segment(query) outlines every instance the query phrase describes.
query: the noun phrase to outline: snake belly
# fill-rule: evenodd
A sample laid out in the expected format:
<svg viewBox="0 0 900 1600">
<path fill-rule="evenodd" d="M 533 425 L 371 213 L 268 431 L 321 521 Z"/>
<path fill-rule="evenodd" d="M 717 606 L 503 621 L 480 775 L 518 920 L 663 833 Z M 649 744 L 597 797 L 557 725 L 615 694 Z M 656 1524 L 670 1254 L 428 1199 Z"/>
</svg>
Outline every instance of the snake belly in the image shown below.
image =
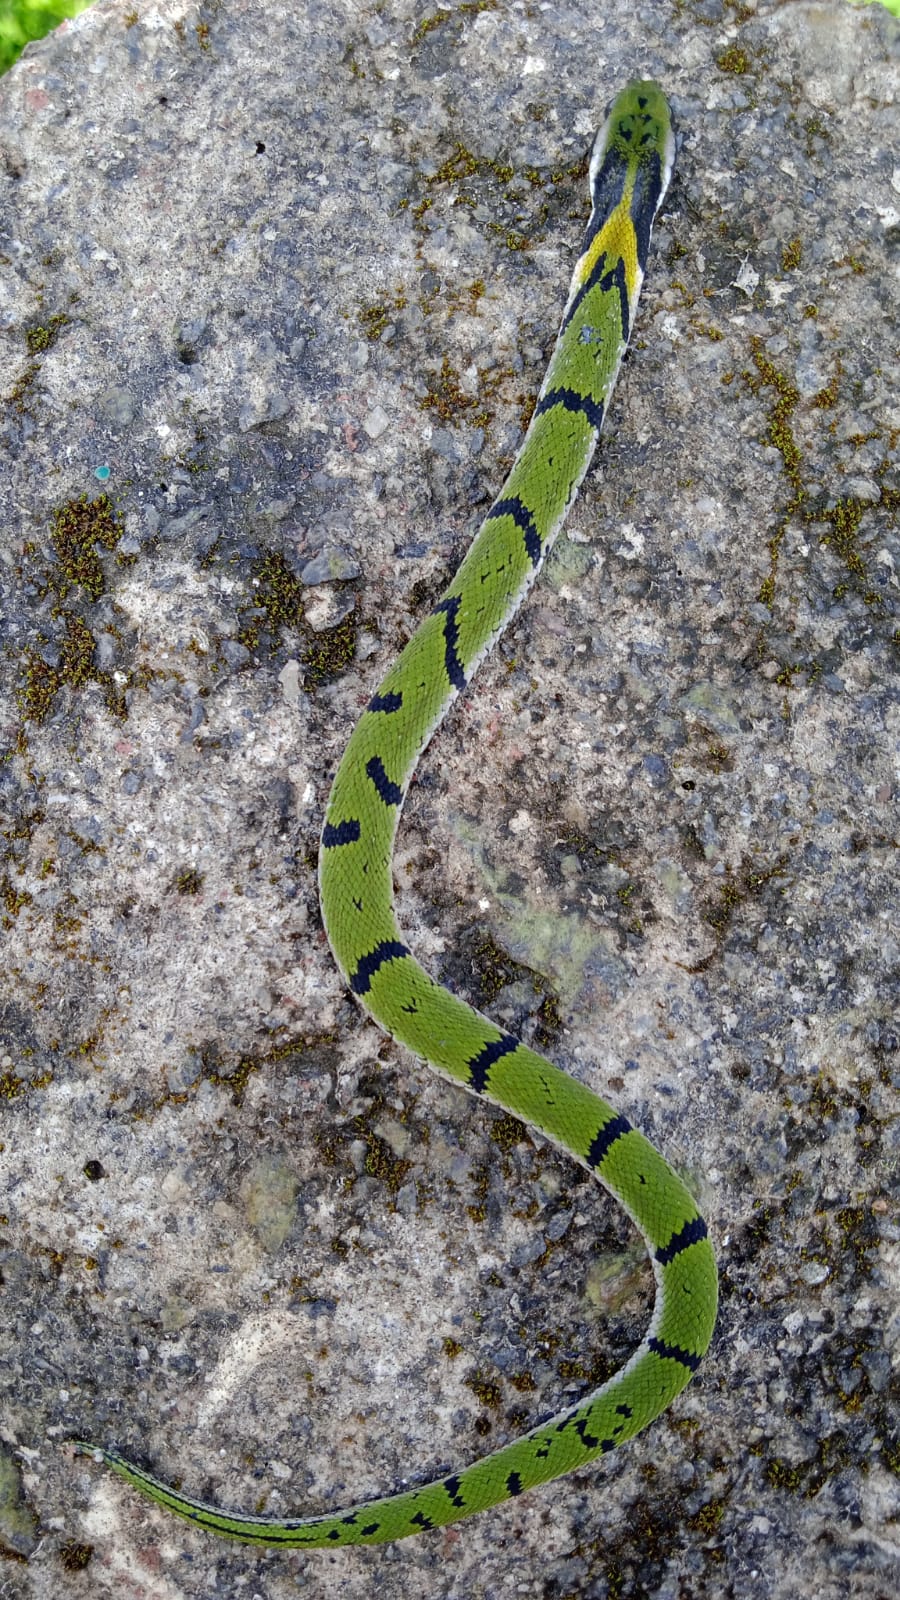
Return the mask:
<svg viewBox="0 0 900 1600">
<path fill-rule="evenodd" d="M 400 810 L 413 771 L 435 728 L 520 605 L 564 520 L 592 457 L 634 319 L 654 221 L 675 164 L 675 140 L 670 108 L 658 85 L 636 80 L 616 98 L 596 139 L 589 174 L 592 210 L 554 349 L 525 438 L 506 481 L 447 591 L 396 660 L 360 718 L 334 778 L 321 840 L 319 875 L 322 912 L 331 948 L 350 989 L 381 1027 L 438 1072 L 527 1122 L 594 1174 L 624 1208 L 644 1237 L 656 1278 L 656 1301 L 646 1337 L 625 1365 L 601 1387 L 492 1454 L 427 1484 L 330 1514 L 278 1519 L 222 1511 L 167 1486 L 114 1451 L 79 1440 L 76 1450 L 94 1455 L 157 1503 L 211 1532 L 261 1546 L 331 1547 L 386 1542 L 455 1522 L 586 1464 L 632 1437 L 661 1413 L 688 1383 L 710 1343 L 716 1318 L 717 1273 L 706 1226 L 688 1189 L 652 1145 L 611 1105 L 434 981 L 407 949 L 393 911 L 392 857 Z"/>
</svg>

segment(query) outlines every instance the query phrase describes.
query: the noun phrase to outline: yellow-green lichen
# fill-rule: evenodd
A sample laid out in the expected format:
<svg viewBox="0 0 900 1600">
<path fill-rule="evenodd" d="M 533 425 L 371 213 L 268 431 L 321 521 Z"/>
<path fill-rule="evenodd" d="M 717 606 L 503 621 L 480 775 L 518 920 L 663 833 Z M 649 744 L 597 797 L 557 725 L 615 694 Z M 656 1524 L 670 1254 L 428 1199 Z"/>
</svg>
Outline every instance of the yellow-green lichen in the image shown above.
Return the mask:
<svg viewBox="0 0 900 1600">
<path fill-rule="evenodd" d="M 743 49 L 736 45 L 732 45 L 720 54 L 716 59 L 716 64 L 721 72 L 731 75 L 745 75 L 750 69 L 750 60 L 748 55 Z"/>
<path fill-rule="evenodd" d="M 393 296 L 364 305 L 357 314 L 359 322 L 367 339 L 374 342 L 380 339 L 391 324 L 395 316 L 405 308 L 407 300 L 403 291 L 399 289 L 394 291 Z"/>
<path fill-rule="evenodd" d="M 93 1555 L 93 1545 L 73 1540 L 69 1540 L 60 1547 L 59 1555 L 63 1570 L 73 1573 L 83 1571 L 89 1564 Z"/>
<path fill-rule="evenodd" d="M 486 1202 L 490 1187 L 490 1171 L 486 1165 L 482 1164 L 476 1170 L 472 1177 L 473 1202 L 466 1207 L 467 1213 L 472 1221 L 480 1224 L 486 1220 L 487 1214 Z"/>
<path fill-rule="evenodd" d="M 303 687 L 310 692 L 344 671 L 354 657 L 359 624 L 358 612 L 354 608 L 332 628 L 313 632 L 305 622 L 305 587 L 291 572 L 281 552 L 269 552 L 257 566 L 254 579 L 255 592 L 253 605 L 245 610 L 237 636 L 238 641 L 253 653 L 259 650 L 264 634 L 277 636 L 282 628 L 299 635 L 304 642 L 298 656 L 304 669 Z"/>
<path fill-rule="evenodd" d="M 310 691 L 340 675 L 351 663 L 355 655 L 359 624 L 358 614 L 355 609 L 333 628 L 313 635 L 301 653 L 301 661 L 304 668 L 304 689 Z"/>
<path fill-rule="evenodd" d="M 448 22 L 458 17 L 475 16 L 483 12 L 497 9 L 499 0 L 462 0 L 462 2 L 452 10 L 440 8 L 417 24 L 412 36 L 413 44 L 421 43 L 428 35 Z"/>
<path fill-rule="evenodd" d="M 332 1036 L 323 1034 L 307 1039 L 288 1038 L 275 1040 L 268 1049 L 255 1054 L 249 1053 L 240 1057 L 234 1066 L 226 1065 L 216 1044 L 210 1043 L 200 1048 L 199 1057 L 202 1077 L 207 1081 L 232 1091 L 234 1105 L 241 1106 L 250 1077 L 270 1067 L 300 1058 L 307 1052 L 332 1042 Z M 189 1098 L 186 1093 L 169 1091 L 158 1104 L 179 1103 Z"/>
<path fill-rule="evenodd" d="M 51 348 L 62 328 L 66 326 L 70 320 L 66 314 L 58 313 L 50 317 L 45 324 L 35 324 L 26 330 L 26 345 L 30 356 L 41 355 Z"/>
<path fill-rule="evenodd" d="M 489 1006 L 491 1002 L 502 989 L 515 982 L 526 982 L 540 1001 L 537 1011 L 538 1025 L 535 1035 L 536 1041 L 543 1049 L 549 1047 L 560 1032 L 562 1023 L 556 991 L 544 975 L 525 964 L 514 959 L 488 934 L 480 934 L 476 939 L 470 958 L 472 968 L 479 981 L 478 1002 Z"/>
<path fill-rule="evenodd" d="M 507 1154 L 527 1136 L 527 1131 L 524 1124 L 516 1117 L 508 1113 L 500 1116 L 493 1123 L 490 1130 L 490 1138 L 503 1152 Z"/>
<path fill-rule="evenodd" d="M 258 565 L 252 582 L 255 590 L 252 620 L 245 621 L 238 633 L 238 641 L 251 651 L 258 649 L 262 628 L 276 634 L 282 626 L 299 632 L 304 620 L 305 614 L 303 585 L 291 572 L 281 552 L 269 552 Z"/>
<path fill-rule="evenodd" d="M 65 599 L 71 587 L 79 586 L 90 599 L 96 601 L 106 591 L 107 585 L 99 551 L 114 552 L 124 534 L 124 526 L 114 511 L 109 497 L 104 493 L 90 502 L 84 493 L 80 498 L 67 502 L 54 513 L 51 540 L 56 561 L 56 572 L 51 582 L 60 599 Z"/>
<path fill-rule="evenodd" d="M 420 402 L 421 409 L 431 411 L 443 422 L 457 421 L 476 409 L 479 403 L 477 398 L 464 392 L 461 386 L 459 373 L 452 366 L 446 354 L 443 358 L 439 376 L 430 378 L 426 394 Z M 487 420 L 483 413 L 466 419 L 481 425 Z"/>
<path fill-rule="evenodd" d="M 499 1383 L 492 1379 L 487 1378 L 479 1371 L 464 1380 L 481 1405 L 488 1409 L 499 1409 L 502 1401 L 502 1391 Z"/>
<path fill-rule="evenodd" d="M 388 1142 L 370 1126 L 364 1117 L 354 1119 L 357 1134 L 364 1142 L 367 1148 L 364 1160 L 364 1169 L 367 1175 L 376 1178 L 383 1183 L 391 1195 L 396 1195 L 411 1169 L 412 1162 L 395 1154 Z"/>
<path fill-rule="evenodd" d="M 755 335 L 751 340 L 751 352 L 756 372 L 744 371 L 744 379 L 751 391 L 757 393 L 763 386 L 773 390 L 775 397 L 769 416 L 768 442 L 780 453 L 784 470 L 792 489 L 792 496 L 784 515 L 768 542 L 770 570 L 761 587 L 758 598 L 763 605 L 771 606 L 775 597 L 779 555 L 790 517 L 800 508 L 804 498 L 804 490 L 800 470 L 800 451 L 795 439 L 792 424 L 794 413 L 799 403 L 799 390 L 778 369 L 765 352 L 762 340 Z"/>
<path fill-rule="evenodd" d="M 200 893 L 204 880 L 202 874 L 194 868 L 185 868 L 176 874 L 174 882 L 175 889 L 179 894 L 187 896 L 194 896 Z"/>
<path fill-rule="evenodd" d="M 89 501 L 86 494 L 59 507 L 54 514 L 51 531 L 53 562 L 49 569 L 38 566 L 36 546 L 30 541 L 23 546 L 21 577 L 34 583 L 42 597 L 51 599 L 53 621 L 65 628 L 60 638 L 40 634 L 36 643 L 25 647 L 18 703 L 25 719 L 37 723 L 44 721 L 53 707 L 57 694 L 65 686 L 77 691 L 92 683 L 97 684 L 112 715 L 126 716 L 125 691 L 135 683 L 150 681 L 150 669 L 119 675 L 100 668 L 95 661 L 95 638 L 82 612 L 106 593 L 108 586 L 102 554 L 116 552 L 124 530 L 106 494 Z M 107 622 L 104 630 L 119 639 L 118 631 Z M 24 730 L 19 735 L 19 748 L 24 750 Z"/>
<path fill-rule="evenodd" d="M 707 906 L 704 915 L 705 919 L 721 938 L 726 931 L 737 908 L 746 900 L 756 895 L 774 879 L 783 875 L 788 865 L 788 857 L 782 853 L 771 866 L 760 869 L 744 863 L 738 875 L 733 875 L 731 868 L 726 869 L 725 881 L 719 887 L 718 900 Z"/>
</svg>

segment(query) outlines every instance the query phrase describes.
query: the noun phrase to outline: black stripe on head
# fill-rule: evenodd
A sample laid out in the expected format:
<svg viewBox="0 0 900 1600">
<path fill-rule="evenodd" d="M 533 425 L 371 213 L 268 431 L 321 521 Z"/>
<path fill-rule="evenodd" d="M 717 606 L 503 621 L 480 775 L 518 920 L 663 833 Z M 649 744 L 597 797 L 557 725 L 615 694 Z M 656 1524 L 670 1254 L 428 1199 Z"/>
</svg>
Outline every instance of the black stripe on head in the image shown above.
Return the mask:
<svg viewBox="0 0 900 1600">
<path fill-rule="evenodd" d="M 700 1357 L 677 1346 L 671 1345 L 655 1337 L 651 1337 L 648 1341 L 649 1348 L 658 1356 L 675 1361 L 692 1373 L 698 1370 L 700 1363 Z"/>
<path fill-rule="evenodd" d="M 386 772 L 380 757 L 376 755 L 371 757 L 366 764 L 366 773 L 385 805 L 392 806 L 398 806 L 402 803 L 403 795 L 402 788 L 391 781 Z"/>
<path fill-rule="evenodd" d="M 461 691 L 466 688 L 466 680 L 457 651 L 458 637 L 457 617 L 460 605 L 460 596 L 442 599 L 435 607 L 433 612 L 445 614 L 444 632 L 445 638 L 445 669 L 449 680 L 456 689 Z"/>
<path fill-rule="evenodd" d="M 655 1260 L 665 1267 L 679 1254 L 684 1250 L 707 1237 L 707 1227 L 703 1218 L 698 1216 L 687 1223 L 671 1238 L 666 1246 L 656 1251 Z"/>
<path fill-rule="evenodd" d="M 603 422 L 603 406 L 588 395 L 582 395 L 568 387 L 557 387 L 545 394 L 536 407 L 534 415 L 536 416 L 558 405 L 562 405 L 571 414 L 582 414 L 592 428 L 599 432 Z"/>
<path fill-rule="evenodd" d="M 515 1036 L 507 1034 L 496 1040 L 487 1043 L 478 1054 L 467 1063 L 470 1074 L 468 1088 L 477 1093 L 483 1093 L 487 1087 L 489 1072 L 496 1061 L 518 1049 L 519 1041 Z"/>
<path fill-rule="evenodd" d="M 527 554 L 533 566 L 537 566 L 541 558 L 541 540 L 531 512 L 519 497 L 508 497 L 495 502 L 487 514 L 485 521 L 497 519 L 507 516 L 511 518 L 522 534 Z M 535 414 L 543 408 L 539 406 Z"/>
<path fill-rule="evenodd" d="M 592 170 L 590 181 L 592 212 L 588 224 L 582 249 L 583 254 L 609 217 L 622 198 L 628 173 L 628 160 L 613 145 L 608 150 L 596 170 Z M 592 169 L 597 155 L 592 155 Z"/>
<path fill-rule="evenodd" d="M 361 959 L 354 974 L 350 978 L 350 988 L 355 995 L 363 995 L 369 991 L 372 978 L 382 965 L 390 961 L 408 956 L 410 952 L 399 940 L 385 940 Z"/>
<path fill-rule="evenodd" d="M 322 834 L 322 846 L 327 849 L 359 841 L 360 835 L 360 824 L 357 819 L 341 821 L 337 826 L 326 822 Z"/>
<path fill-rule="evenodd" d="M 592 1141 L 587 1153 L 586 1160 L 588 1165 L 595 1169 L 600 1167 L 611 1147 L 619 1138 L 632 1131 L 632 1126 L 624 1116 L 614 1115 L 598 1132 Z"/>
<path fill-rule="evenodd" d="M 662 164 L 657 150 L 645 156 L 636 173 L 630 208 L 637 241 L 638 258 L 642 272 L 646 270 L 652 227 L 662 196 L 663 179 Z"/>
<path fill-rule="evenodd" d="M 390 692 L 384 695 L 377 694 L 370 699 L 367 709 L 372 712 L 383 712 L 390 713 L 399 710 L 402 705 L 402 694 L 398 692 Z"/>
</svg>

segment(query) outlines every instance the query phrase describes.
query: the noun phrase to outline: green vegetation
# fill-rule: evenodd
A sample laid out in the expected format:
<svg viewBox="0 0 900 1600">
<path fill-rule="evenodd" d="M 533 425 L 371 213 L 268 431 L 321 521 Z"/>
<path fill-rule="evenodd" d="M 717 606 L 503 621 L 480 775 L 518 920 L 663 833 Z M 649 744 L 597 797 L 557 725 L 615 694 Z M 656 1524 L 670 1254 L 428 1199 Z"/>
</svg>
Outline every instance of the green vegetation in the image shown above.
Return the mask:
<svg viewBox="0 0 900 1600">
<path fill-rule="evenodd" d="M 18 57 L 28 42 L 43 37 L 65 19 L 74 17 L 87 8 L 91 0 L 0 0 L 0 73 L 5 72 Z"/>
</svg>

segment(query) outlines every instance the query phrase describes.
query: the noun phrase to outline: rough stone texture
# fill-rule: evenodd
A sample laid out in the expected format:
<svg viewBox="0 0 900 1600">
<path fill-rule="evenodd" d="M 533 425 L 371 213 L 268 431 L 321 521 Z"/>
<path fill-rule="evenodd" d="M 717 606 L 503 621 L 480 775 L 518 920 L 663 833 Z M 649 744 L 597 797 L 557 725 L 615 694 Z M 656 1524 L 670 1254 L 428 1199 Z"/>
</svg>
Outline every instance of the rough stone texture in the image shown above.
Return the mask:
<svg viewBox="0 0 900 1600">
<path fill-rule="evenodd" d="M 0 85 L 2 422 L 2 1211 L 0 1594 L 85 1597 L 394 1596 L 888 1599 L 900 1576 L 898 1435 L 897 464 L 898 25 L 876 7 L 623 3 L 426 4 L 104 3 L 26 54 Z M 669 1417 L 609 1462 L 462 1526 L 387 1550 L 265 1556 L 191 1533 L 64 1448 L 79 1432 L 117 1443 L 216 1501 L 277 1511 L 327 1507 L 465 1461 L 570 1397 L 625 1356 L 644 1325 L 651 1285 L 639 1247 L 611 1205 L 568 1163 L 426 1072 L 380 1036 L 345 996 L 320 932 L 314 872 L 321 803 L 357 710 L 452 568 L 510 461 L 551 340 L 585 213 L 584 156 L 606 100 L 632 74 L 657 75 L 672 94 L 685 139 L 602 456 L 540 587 L 428 755 L 409 803 L 397 868 L 403 922 L 434 970 L 621 1104 L 695 1183 L 721 1248 L 723 1306 L 712 1360 Z"/>
</svg>

